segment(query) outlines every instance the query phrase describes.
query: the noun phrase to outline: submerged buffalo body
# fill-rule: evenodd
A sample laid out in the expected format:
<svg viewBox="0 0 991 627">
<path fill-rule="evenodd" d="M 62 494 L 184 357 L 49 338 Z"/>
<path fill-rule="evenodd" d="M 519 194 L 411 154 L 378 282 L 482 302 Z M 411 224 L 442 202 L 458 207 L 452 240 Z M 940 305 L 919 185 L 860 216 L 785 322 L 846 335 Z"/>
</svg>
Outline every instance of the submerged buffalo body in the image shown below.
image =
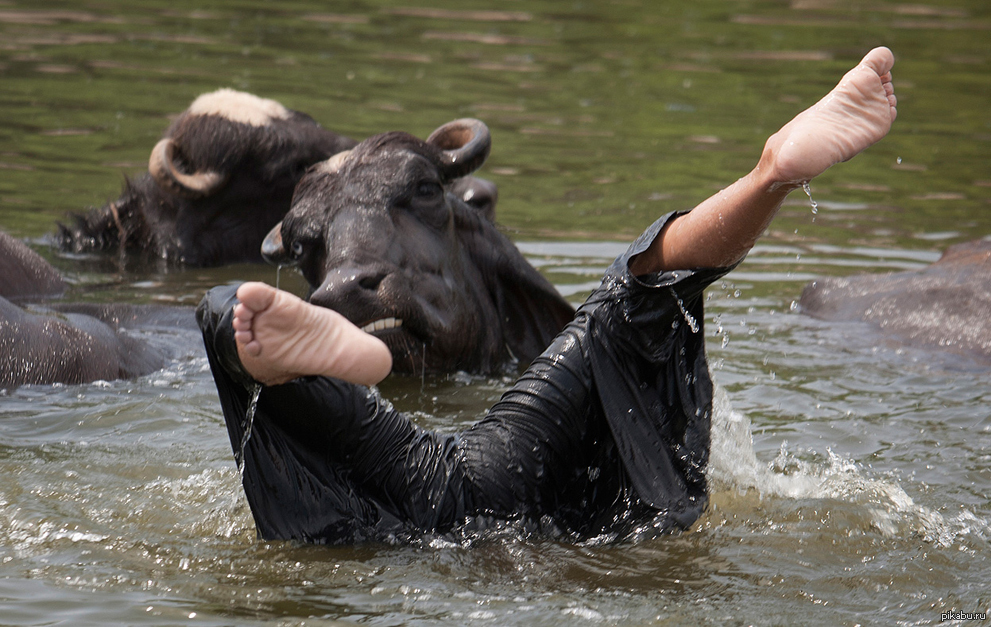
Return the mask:
<svg viewBox="0 0 991 627">
<path fill-rule="evenodd" d="M 60 225 L 56 239 L 60 248 L 76 252 L 96 251 L 119 252 L 123 258 L 148 257 L 176 265 L 211 266 L 243 261 L 260 261 L 259 247 L 266 233 L 281 219 L 289 207 L 295 185 L 309 166 L 355 145 L 355 141 L 322 128 L 308 115 L 287 109 L 279 103 L 242 92 L 225 89 L 199 96 L 171 125 L 151 153 L 148 172 L 127 183 L 119 199 L 84 216 L 76 216 L 69 226 Z"/>
<path fill-rule="evenodd" d="M 265 241 L 263 252 L 272 263 L 298 266 L 311 286 L 310 302 L 335 309 L 384 341 L 392 349 L 395 371 L 413 373 L 464 370 L 481 373 L 496 372 L 515 361 L 527 362 L 540 353 L 558 331 L 573 317 L 574 310 L 496 227 L 487 203 L 466 204 L 467 192 L 485 194 L 495 192 L 469 175 L 483 163 L 491 146 L 488 129 L 478 120 L 457 120 L 438 129 L 425 141 L 399 131 L 375 136 L 311 169 L 298 185 L 291 210 Z"/>
<path fill-rule="evenodd" d="M 69 304 L 24 305 L 25 301 L 36 301 L 61 295 L 66 287 L 57 270 L 20 241 L 0 231 L 0 390 L 26 384 L 77 383 L 135 377 L 162 368 L 175 341 L 175 329 L 195 329 L 192 312 L 186 309 L 133 305 L 101 304 Z M 122 329 L 167 327 L 169 340 L 159 347 L 134 338 Z"/>
<path fill-rule="evenodd" d="M 801 309 L 810 315 L 827 320 L 860 320 L 876 324 L 883 332 L 912 345 L 938 348 L 945 351 L 991 359 L 991 240 L 980 240 L 949 247 L 938 261 L 923 270 L 885 274 L 819 279 L 806 286 L 800 300 Z"/>
<path fill-rule="evenodd" d="M 21 300 L 53 297 L 61 295 L 66 290 L 66 285 L 60 273 L 39 255 L 22 242 L 4 232 L 0 232 L 0 297 L 12 300 Z"/>
</svg>

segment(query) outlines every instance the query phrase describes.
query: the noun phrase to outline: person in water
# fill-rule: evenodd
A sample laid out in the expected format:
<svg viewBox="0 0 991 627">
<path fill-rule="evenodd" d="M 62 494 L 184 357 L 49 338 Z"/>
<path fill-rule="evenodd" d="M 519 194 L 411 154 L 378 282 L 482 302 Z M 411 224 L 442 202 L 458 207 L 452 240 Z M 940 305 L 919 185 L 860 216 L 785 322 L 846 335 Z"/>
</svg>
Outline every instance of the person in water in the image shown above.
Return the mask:
<svg viewBox="0 0 991 627">
<path fill-rule="evenodd" d="M 246 494 L 261 538 L 333 543 L 416 537 L 423 534 L 472 530 L 509 521 L 573 540 L 625 538 L 688 528 L 706 508 L 712 386 L 704 351 L 702 296 L 704 288 L 741 262 L 791 192 L 835 164 L 850 159 L 885 136 L 897 114 L 891 74 L 894 58 L 888 48 L 875 48 L 823 98 L 770 137 L 754 170 L 691 210 L 658 218 L 607 271 L 601 285 L 577 311 L 574 319 L 477 424 L 455 435 L 424 431 L 368 388 L 390 374 L 391 357 L 386 345 L 336 313 L 259 282 L 212 289 L 199 306 L 198 316 Z M 253 422 L 245 418 L 257 390 Z"/>
</svg>

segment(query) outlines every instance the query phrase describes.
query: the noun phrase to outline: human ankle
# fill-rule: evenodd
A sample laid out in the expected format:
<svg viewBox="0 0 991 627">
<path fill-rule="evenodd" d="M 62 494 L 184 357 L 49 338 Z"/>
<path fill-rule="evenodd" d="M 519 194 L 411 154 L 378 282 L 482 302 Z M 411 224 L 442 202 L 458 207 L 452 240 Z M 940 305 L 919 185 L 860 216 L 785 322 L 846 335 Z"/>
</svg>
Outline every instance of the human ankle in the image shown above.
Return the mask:
<svg viewBox="0 0 991 627">
<path fill-rule="evenodd" d="M 767 142 L 756 167 L 751 171 L 750 176 L 755 187 L 767 193 L 780 193 L 786 195 L 792 191 L 802 187 L 809 179 L 802 180 L 786 173 L 782 168 L 778 159 L 779 149 L 779 142 L 788 141 L 775 134 Z"/>
</svg>

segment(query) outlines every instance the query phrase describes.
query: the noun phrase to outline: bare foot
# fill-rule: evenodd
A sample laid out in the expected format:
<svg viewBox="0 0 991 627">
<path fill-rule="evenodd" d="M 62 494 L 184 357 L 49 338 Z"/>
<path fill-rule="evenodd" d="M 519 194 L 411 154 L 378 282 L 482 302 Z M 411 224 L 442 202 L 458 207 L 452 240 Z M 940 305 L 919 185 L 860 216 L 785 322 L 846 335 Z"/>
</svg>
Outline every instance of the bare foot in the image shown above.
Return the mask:
<svg viewBox="0 0 991 627">
<path fill-rule="evenodd" d="M 797 116 L 767 141 L 762 159 L 762 170 L 768 163 L 772 169 L 771 176 L 775 181 L 799 185 L 812 179 L 836 163 L 850 159 L 885 136 L 897 114 L 894 90 L 890 71 L 894 63 L 894 56 L 888 48 L 878 47 L 869 52 L 857 66 L 845 74 L 836 87 L 816 104 Z"/>
<path fill-rule="evenodd" d="M 281 384 L 301 376 L 319 375 L 337 378 L 361 385 L 374 385 L 386 377 L 392 368 L 391 353 L 382 341 L 363 331 L 335 311 L 312 305 L 291 294 L 262 283 L 251 282 L 241 285 L 236 292 L 240 303 L 235 306 L 233 324 L 239 357 L 247 372 L 256 380 L 267 385 Z"/>
<path fill-rule="evenodd" d="M 882 47 L 870 51 L 857 66 L 844 75 L 838 85 L 816 104 L 798 115 L 767 140 L 758 165 L 752 172 L 701 203 L 692 211 L 672 221 L 644 253 L 633 258 L 630 268 L 636 274 L 668 270 L 729 266 L 743 259 L 766 228 L 789 193 L 835 164 L 849 159 L 881 139 L 888 133 L 897 113 L 891 74 L 894 58 L 890 50 Z"/>
</svg>

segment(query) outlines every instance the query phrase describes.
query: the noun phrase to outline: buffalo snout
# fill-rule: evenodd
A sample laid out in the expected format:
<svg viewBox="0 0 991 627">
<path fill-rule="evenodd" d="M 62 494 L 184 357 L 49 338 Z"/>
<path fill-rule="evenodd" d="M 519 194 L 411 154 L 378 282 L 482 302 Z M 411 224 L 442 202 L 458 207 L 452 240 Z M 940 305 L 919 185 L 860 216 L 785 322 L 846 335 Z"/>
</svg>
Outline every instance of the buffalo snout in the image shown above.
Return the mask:
<svg viewBox="0 0 991 627">
<path fill-rule="evenodd" d="M 334 309 L 345 314 L 356 323 L 361 321 L 361 311 L 368 311 L 363 315 L 367 317 L 379 313 L 384 309 L 379 289 L 385 279 L 393 272 L 382 264 L 361 266 L 353 265 L 338 267 L 328 272 L 321 286 L 313 291 L 309 299 L 311 303 Z"/>
</svg>

